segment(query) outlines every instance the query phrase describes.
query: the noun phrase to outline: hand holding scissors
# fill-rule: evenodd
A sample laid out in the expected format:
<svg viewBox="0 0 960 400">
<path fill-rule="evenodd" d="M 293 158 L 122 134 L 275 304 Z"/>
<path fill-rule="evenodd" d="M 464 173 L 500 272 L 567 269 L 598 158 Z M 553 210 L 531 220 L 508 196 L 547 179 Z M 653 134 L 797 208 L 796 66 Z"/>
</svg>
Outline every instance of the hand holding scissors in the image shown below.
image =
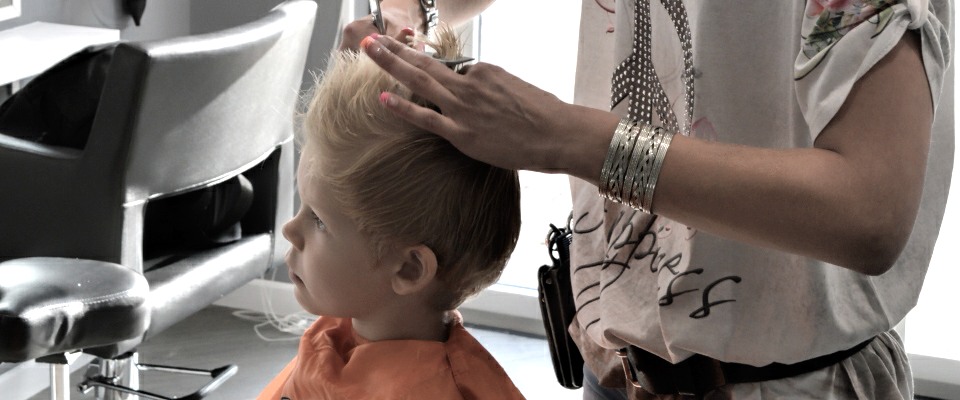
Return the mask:
<svg viewBox="0 0 960 400">
<path fill-rule="evenodd" d="M 365 37 L 373 33 L 391 37 L 403 43 L 407 43 L 415 34 L 415 27 L 422 26 L 422 21 L 408 19 L 411 17 L 405 12 L 399 12 L 395 9 L 382 7 L 381 0 L 368 0 L 371 13 L 370 16 L 358 19 L 345 26 L 339 47 L 340 50 L 359 50 L 359 43 Z"/>
</svg>

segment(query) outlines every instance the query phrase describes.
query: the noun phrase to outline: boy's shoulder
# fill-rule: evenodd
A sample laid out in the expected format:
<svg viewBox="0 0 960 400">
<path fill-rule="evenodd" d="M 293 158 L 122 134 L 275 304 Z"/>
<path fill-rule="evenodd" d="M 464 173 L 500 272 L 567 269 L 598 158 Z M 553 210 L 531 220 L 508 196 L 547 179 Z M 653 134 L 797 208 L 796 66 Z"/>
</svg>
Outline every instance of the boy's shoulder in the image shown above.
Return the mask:
<svg viewBox="0 0 960 400">
<path fill-rule="evenodd" d="M 379 398 L 394 397 L 402 393 L 411 398 L 476 398 L 519 399 L 523 398 L 503 369 L 490 353 L 465 329 L 459 319 L 451 321 L 449 338 L 446 342 L 415 340 L 394 340 L 366 342 L 354 334 L 349 319 L 323 318 L 317 320 L 304 335 L 299 354 L 297 369 L 293 374 L 293 386 L 309 385 L 316 386 L 322 385 L 331 398 Z M 298 392 L 315 393 L 304 386 Z"/>
<path fill-rule="evenodd" d="M 496 360 L 476 338 L 466 330 L 460 320 L 451 325 L 450 335 L 445 345 L 452 378 L 464 398 L 494 399 L 524 399 L 521 394 L 500 364 Z"/>
</svg>

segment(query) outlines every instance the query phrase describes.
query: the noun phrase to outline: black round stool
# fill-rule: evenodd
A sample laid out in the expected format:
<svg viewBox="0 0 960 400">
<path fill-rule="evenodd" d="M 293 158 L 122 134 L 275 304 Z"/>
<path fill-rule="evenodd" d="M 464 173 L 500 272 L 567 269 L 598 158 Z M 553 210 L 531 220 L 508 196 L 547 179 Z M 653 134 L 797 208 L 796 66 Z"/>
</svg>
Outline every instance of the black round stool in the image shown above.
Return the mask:
<svg viewBox="0 0 960 400">
<path fill-rule="evenodd" d="M 69 369 L 64 354 L 77 352 L 87 348 L 106 345 L 142 336 L 148 327 L 150 312 L 147 301 L 149 290 L 148 282 L 141 274 L 117 264 L 90 260 L 46 257 L 16 259 L 0 262 L 0 362 L 21 362 L 33 360 L 50 363 L 52 383 L 51 390 L 52 398 L 69 399 Z"/>
</svg>

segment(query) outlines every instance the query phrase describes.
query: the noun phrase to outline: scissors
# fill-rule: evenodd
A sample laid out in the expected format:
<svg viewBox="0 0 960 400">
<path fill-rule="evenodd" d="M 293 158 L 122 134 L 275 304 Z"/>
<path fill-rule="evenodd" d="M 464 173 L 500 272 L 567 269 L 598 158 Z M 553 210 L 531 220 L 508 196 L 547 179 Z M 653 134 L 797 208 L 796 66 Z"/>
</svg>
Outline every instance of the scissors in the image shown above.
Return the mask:
<svg viewBox="0 0 960 400">
<path fill-rule="evenodd" d="M 381 0 L 369 0 L 369 5 L 373 21 L 373 24 L 376 28 L 379 34 L 384 35 L 386 34 L 386 26 L 382 15 Z M 474 60 L 473 58 L 461 56 L 453 59 L 446 59 L 438 57 L 436 54 L 432 54 L 434 58 L 443 63 L 448 67 L 457 71 L 464 64 Z"/>
<path fill-rule="evenodd" d="M 384 35 L 386 34 L 386 27 L 385 23 L 383 19 L 381 8 L 381 0 L 369 0 L 369 5 L 373 19 L 373 23 L 377 30 L 379 34 Z"/>
</svg>

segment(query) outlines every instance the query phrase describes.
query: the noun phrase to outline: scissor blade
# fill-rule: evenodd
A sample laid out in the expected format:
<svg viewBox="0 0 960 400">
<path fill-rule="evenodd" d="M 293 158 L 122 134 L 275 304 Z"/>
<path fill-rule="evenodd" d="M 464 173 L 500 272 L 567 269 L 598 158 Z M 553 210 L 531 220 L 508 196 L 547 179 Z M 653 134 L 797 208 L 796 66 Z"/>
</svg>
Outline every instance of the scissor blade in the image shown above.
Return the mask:
<svg viewBox="0 0 960 400">
<path fill-rule="evenodd" d="M 369 0 L 369 5 L 374 25 L 380 34 L 386 34 L 386 29 L 382 14 L 380 3 L 380 0 Z"/>
</svg>

